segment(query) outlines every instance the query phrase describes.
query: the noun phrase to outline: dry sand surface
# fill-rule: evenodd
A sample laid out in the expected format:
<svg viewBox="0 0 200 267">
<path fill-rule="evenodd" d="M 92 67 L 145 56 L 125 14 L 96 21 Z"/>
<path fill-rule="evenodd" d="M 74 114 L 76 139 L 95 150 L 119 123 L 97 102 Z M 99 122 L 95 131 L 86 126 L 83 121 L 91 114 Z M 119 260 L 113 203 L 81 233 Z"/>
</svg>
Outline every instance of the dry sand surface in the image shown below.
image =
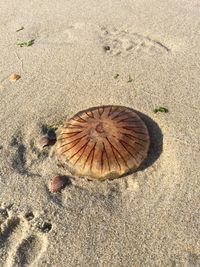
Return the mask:
<svg viewBox="0 0 200 267">
<path fill-rule="evenodd" d="M 35 0 L 0 0 L 0 7 L 0 192 L 0 266 L 11 267 L 51 267 L 86 266 L 113 267 L 200 266 L 200 196 L 199 192 L 200 126 L 199 94 L 200 86 L 200 3 L 196 0 L 165 0 L 107 0 L 95 1 Z M 146 165 L 138 172 L 116 180 L 100 182 L 96 181 L 91 182 L 73 177 L 67 172 L 57 166 L 51 149 L 39 147 L 37 141 L 45 125 L 59 122 L 85 108 L 105 104 L 123 105 L 138 110 L 143 113 L 151 135 L 152 145 Z M 70 183 L 60 194 L 51 194 L 48 189 L 51 177 L 57 174 L 69 175 Z M 163 106 L 169 108 L 169 113 L 153 113 L 153 109 L 158 106 Z M 36 40 L 30 47 L 20 47 L 17 43 L 27 41 L 32 39 Z M 22 77 L 14 82 L 9 81 L 9 76 L 14 73 L 18 74 Z M 23 26 L 25 29 L 15 32 Z M 128 82 L 130 74 L 132 81 Z"/>
</svg>

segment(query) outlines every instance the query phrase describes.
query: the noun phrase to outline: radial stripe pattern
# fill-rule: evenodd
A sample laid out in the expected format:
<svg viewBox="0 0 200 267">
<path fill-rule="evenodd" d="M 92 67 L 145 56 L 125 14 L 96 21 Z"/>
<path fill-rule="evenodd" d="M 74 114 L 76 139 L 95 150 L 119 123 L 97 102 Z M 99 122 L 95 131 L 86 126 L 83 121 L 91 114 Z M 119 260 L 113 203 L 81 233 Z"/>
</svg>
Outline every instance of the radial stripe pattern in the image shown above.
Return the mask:
<svg viewBox="0 0 200 267">
<path fill-rule="evenodd" d="M 111 179 L 119 177 L 129 172 L 136 170 L 147 156 L 149 145 L 149 136 L 147 128 L 142 119 L 133 110 L 126 107 L 118 106 L 101 106 L 82 111 L 63 123 L 65 124 L 58 129 L 57 136 L 56 155 L 59 162 L 73 174 L 90 179 Z"/>
</svg>

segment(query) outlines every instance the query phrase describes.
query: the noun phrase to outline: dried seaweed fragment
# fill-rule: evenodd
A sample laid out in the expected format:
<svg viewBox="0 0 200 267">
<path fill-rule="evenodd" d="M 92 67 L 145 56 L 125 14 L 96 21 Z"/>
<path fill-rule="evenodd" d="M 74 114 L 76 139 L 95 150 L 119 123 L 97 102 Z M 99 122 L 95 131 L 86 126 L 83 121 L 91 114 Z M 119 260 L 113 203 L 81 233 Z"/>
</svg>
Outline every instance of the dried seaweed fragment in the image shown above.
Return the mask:
<svg viewBox="0 0 200 267">
<path fill-rule="evenodd" d="M 16 30 L 16 32 L 18 32 L 24 29 L 23 25 L 22 27 Z"/>
<path fill-rule="evenodd" d="M 25 47 L 23 46 L 29 47 L 33 45 L 35 41 L 35 39 L 30 39 L 32 40 L 29 40 L 25 42 L 20 42 L 16 44 L 19 45 L 21 47 Z"/>
<path fill-rule="evenodd" d="M 163 113 L 168 113 L 169 111 L 167 108 L 163 107 L 158 107 L 160 108 L 156 108 L 153 110 L 155 114 L 156 113 L 160 112 Z"/>
</svg>

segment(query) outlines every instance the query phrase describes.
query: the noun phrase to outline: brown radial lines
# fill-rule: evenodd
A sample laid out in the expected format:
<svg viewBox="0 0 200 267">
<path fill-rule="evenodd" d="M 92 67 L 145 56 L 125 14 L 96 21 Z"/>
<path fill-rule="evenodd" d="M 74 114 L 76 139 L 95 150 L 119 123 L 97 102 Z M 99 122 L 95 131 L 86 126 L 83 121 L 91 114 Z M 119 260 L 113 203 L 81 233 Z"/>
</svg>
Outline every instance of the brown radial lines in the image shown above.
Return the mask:
<svg viewBox="0 0 200 267">
<path fill-rule="evenodd" d="M 65 167 L 72 173 L 78 176 L 93 179 L 117 178 L 125 174 L 136 170 L 147 156 L 149 145 L 149 135 L 146 125 L 136 112 L 129 108 L 120 106 L 100 106 L 81 111 L 70 119 L 64 122 L 64 126 L 62 126 L 58 129 L 57 136 L 56 155 L 61 164 Z"/>
</svg>

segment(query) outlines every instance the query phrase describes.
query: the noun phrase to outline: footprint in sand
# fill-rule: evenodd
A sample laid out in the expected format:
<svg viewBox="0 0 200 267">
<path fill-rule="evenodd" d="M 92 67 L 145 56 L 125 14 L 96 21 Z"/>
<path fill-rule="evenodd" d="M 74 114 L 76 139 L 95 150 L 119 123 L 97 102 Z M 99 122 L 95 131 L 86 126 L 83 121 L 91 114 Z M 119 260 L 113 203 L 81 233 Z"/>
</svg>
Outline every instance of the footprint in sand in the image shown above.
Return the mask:
<svg viewBox="0 0 200 267">
<path fill-rule="evenodd" d="M 38 24 L 30 26 L 29 31 L 33 34 L 30 36 L 34 36 L 36 39 L 38 44 L 44 45 L 57 46 L 67 46 L 71 44 L 79 42 L 79 38 L 82 33 L 83 28 L 84 30 L 85 24 L 83 23 L 75 23 L 70 25 L 66 24 L 54 23 L 54 25 L 50 24 L 49 26 L 49 23 L 44 21 L 43 23 Z"/>
<path fill-rule="evenodd" d="M 35 223 L 34 213 L 30 212 L 24 215 L 14 214 L 8 210 L 1 208 L 0 213 L 0 266 L 5 267 L 24 267 L 28 266 L 36 267 L 47 249 L 48 243 L 47 233 L 51 230 L 51 224 L 46 222 L 43 223 L 42 227 L 34 227 Z"/>
<path fill-rule="evenodd" d="M 45 159 L 47 159 L 49 154 L 49 150 L 47 149 L 40 149 L 42 148 L 37 145 L 37 139 L 39 138 L 39 134 L 38 133 L 34 135 L 33 132 L 31 134 L 32 129 L 30 126 L 30 129 L 22 129 L 13 134 L 10 141 L 9 148 L 7 155 L 10 160 L 11 165 L 13 169 L 14 170 L 19 173 L 23 175 L 31 176 L 33 177 L 38 176 L 38 173 L 41 173 L 40 165 L 41 167 Z M 41 129 L 36 125 L 32 127 L 34 127 L 37 129 Z"/>
<path fill-rule="evenodd" d="M 199 267 L 200 265 L 200 254 L 190 253 L 188 255 L 188 263 L 190 267 Z"/>
<path fill-rule="evenodd" d="M 188 267 L 199 267 L 200 265 L 200 255 L 199 251 L 196 255 L 196 253 L 187 252 L 186 254 L 180 255 L 175 255 L 170 261 L 170 265 L 168 266 L 175 267 L 183 267 L 181 266 Z"/>
<path fill-rule="evenodd" d="M 166 53 L 170 52 L 170 49 L 165 45 L 159 41 L 153 39 L 148 36 L 143 35 L 139 33 L 135 32 L 130 29 L 115 29 L 117 28 L 111 29 L 111 30 L 105 27 L 102 27 L 101 29 L 100 36 L 100 40 L 102 44 L 103 42 L 103 48 L 106 53 L 107 54 L 112 56 L 123 55 L 129 55 L 133 53 L 146 53 L 150 55 L 153 55 Z"/>
</svg>

